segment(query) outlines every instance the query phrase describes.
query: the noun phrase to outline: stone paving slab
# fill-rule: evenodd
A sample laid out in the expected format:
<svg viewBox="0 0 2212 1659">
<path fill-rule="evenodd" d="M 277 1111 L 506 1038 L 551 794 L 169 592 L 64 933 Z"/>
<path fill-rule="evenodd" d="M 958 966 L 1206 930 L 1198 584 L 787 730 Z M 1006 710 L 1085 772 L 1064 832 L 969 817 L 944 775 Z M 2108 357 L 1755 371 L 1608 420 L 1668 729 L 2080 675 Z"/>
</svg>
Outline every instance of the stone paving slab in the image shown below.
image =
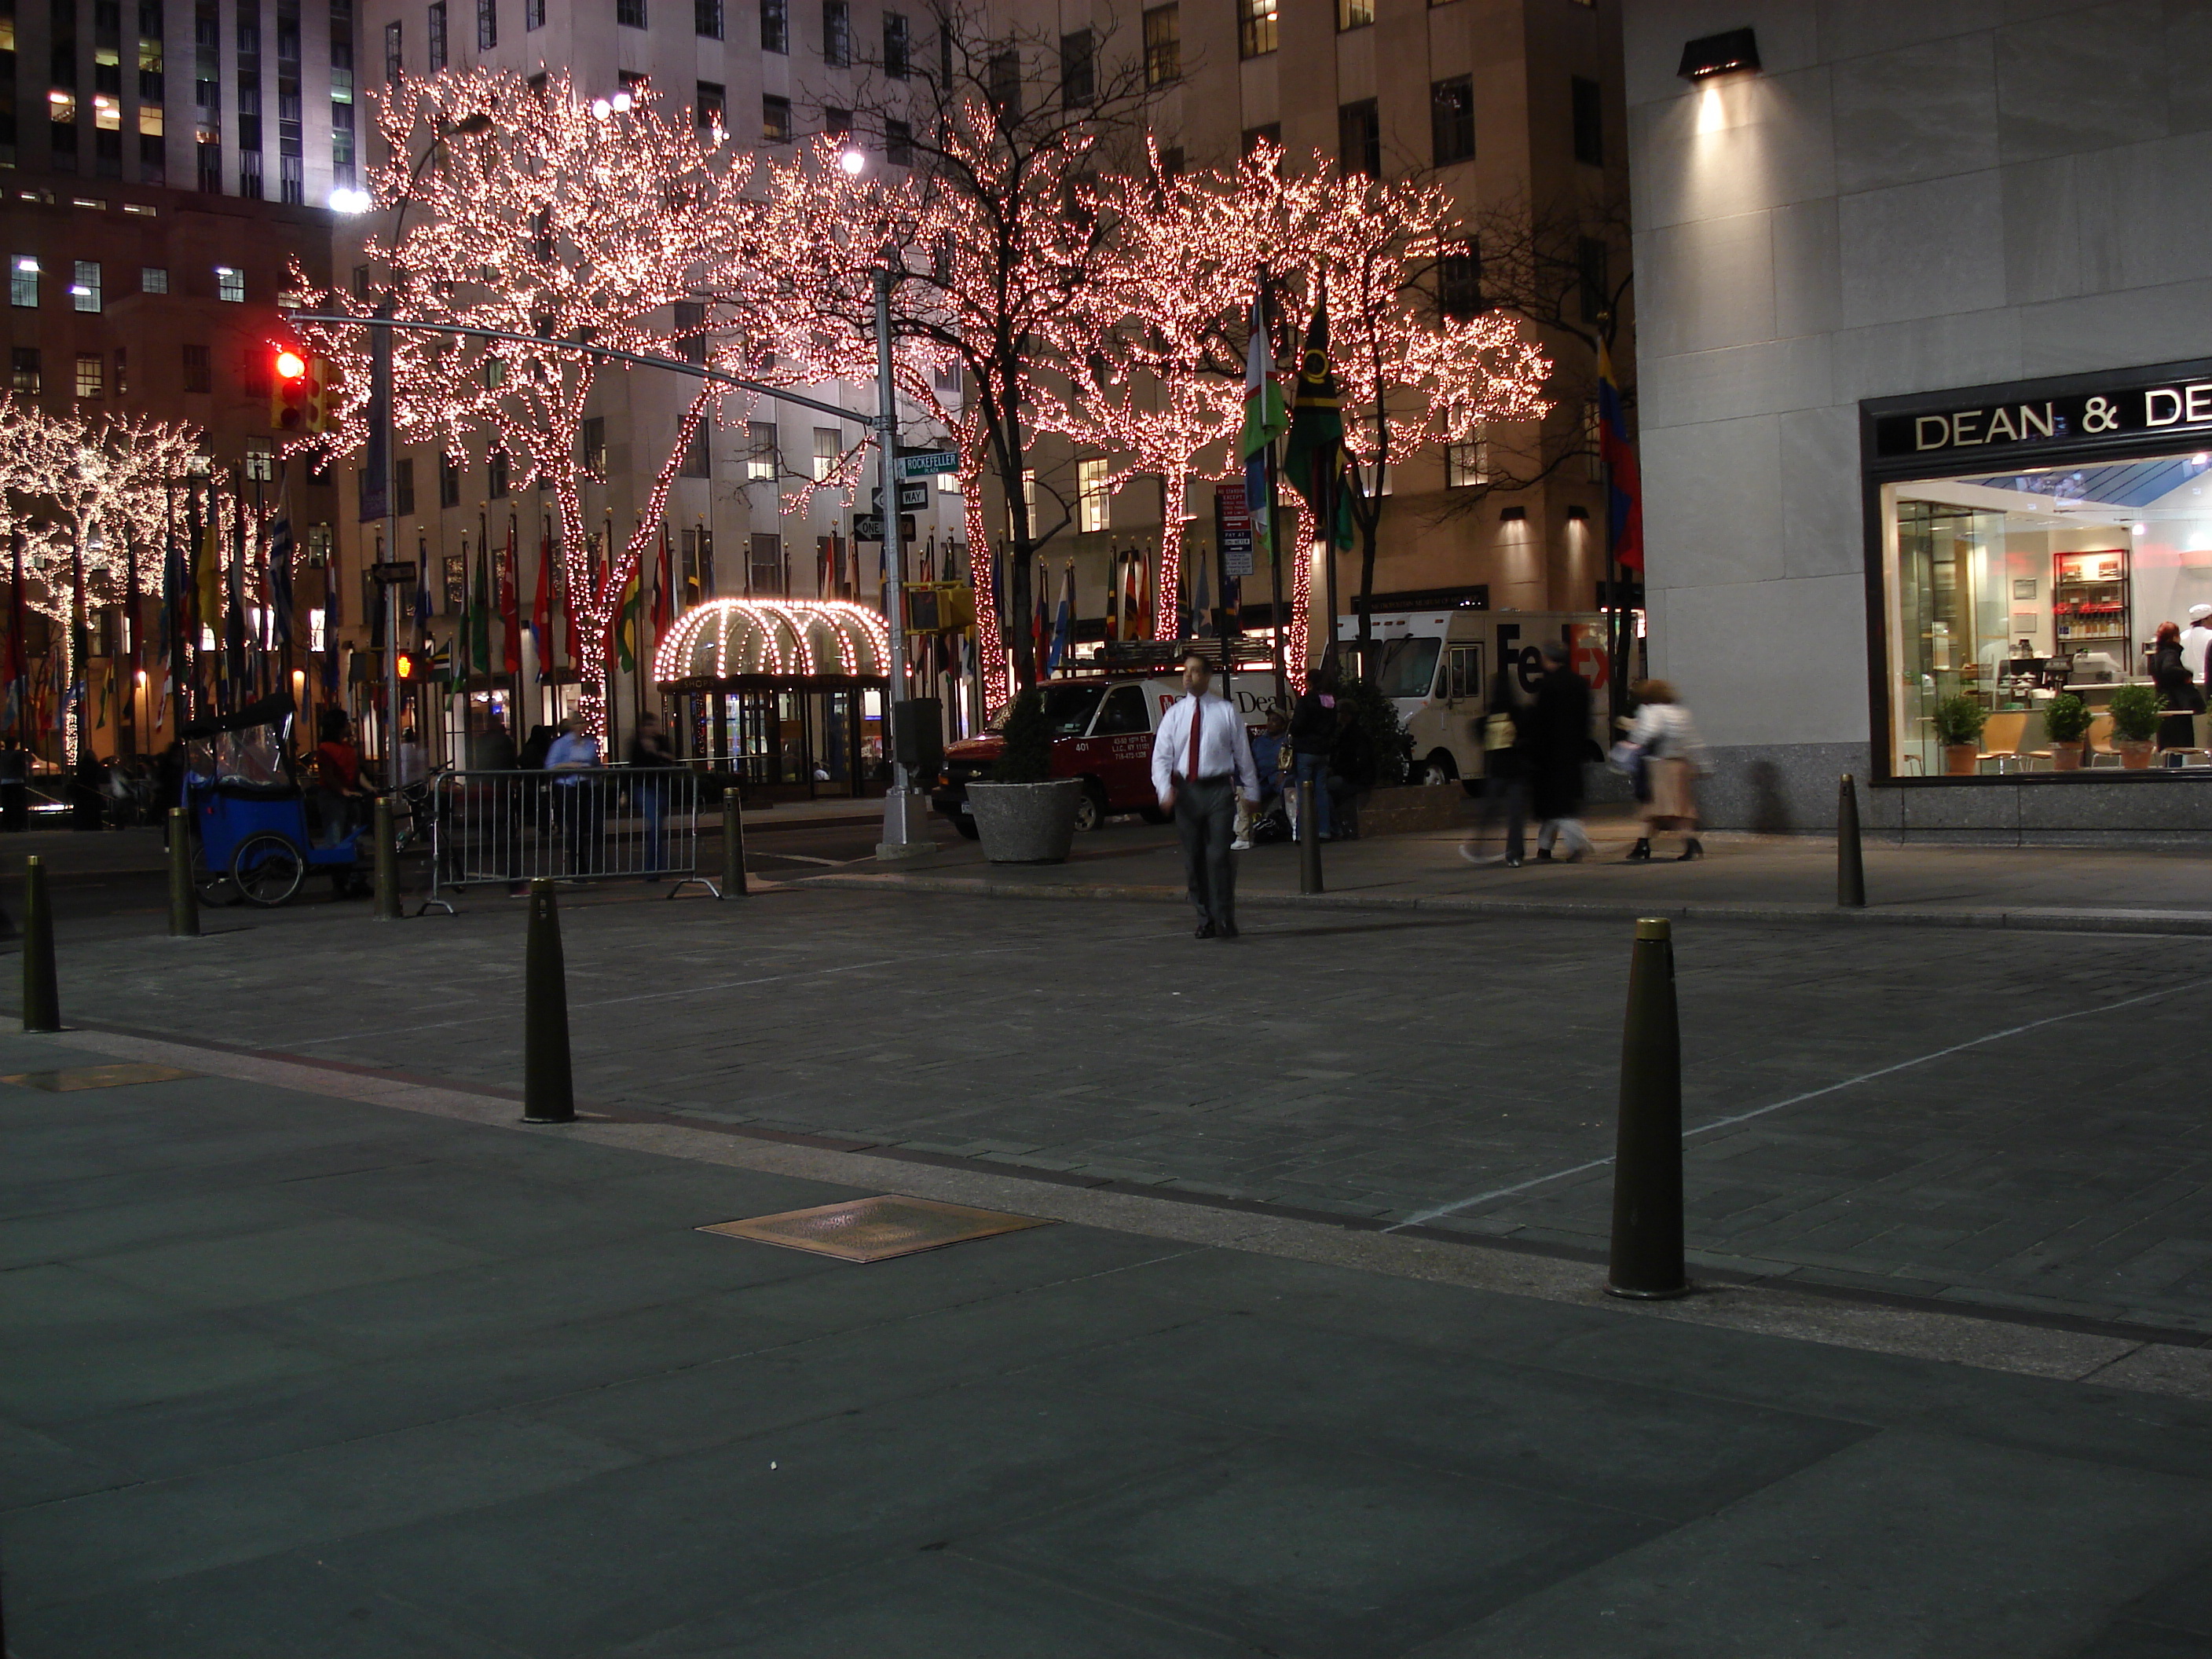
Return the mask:
<svg viewBox="0 0 2212 1659">
<path fill-rule="evenodd" d="M 1809 1343 L 1686 1320 L 1727 1315 L 1532 1299 L 1392 1271 L 1431 1256 L 1473 1272 L 1496 1252 L 1374 1239 L 1380 1271 L 1069 1222 L 862 1268 L 693 1231 L 699 1220 L 866 1189 L 704 1157 L 723 1147 L 799 1168 L 873 1172 L 883 1158 L 619 1122 L 526 1130 L 508 1101 L 323 1069 L 329 1089 L 390 1091 L 388 1105 L 261 1079 L 319 1080 L 307 1067 L 207 1050 L 220 1093 L 157 1085 L 57 1097 L 0 1085 L 0 1128 L 71 1142 L 70 1177 L 0 1164 L 0 1225 L 15 1230 L 0 1284 L 44 1271 L 128 1293 L 0 1300 L 13 1375 L 28 1397 L 59 1400 L 87 1373 L 167 1374 L 154 1324 L 202 1326 L 280 1357 L 238 1374 L 183 1376 L 34 1423 L 0 1400 L 0 1533 L 13 1644 L 27 1659 L 269 1656 L 889 1655 L 924 1659 L 1020 1651 L 1087 1659 L 1784 1653 L 2058 1659 L 2089 1653 L 2186 1651 L 2212 1628 L 2212 1401 L 1978 1367 L 1996 1352 L 2094 1340 L 1919 1314 L 1899 1317 L 1969 1364 Z M 605 1210 L 628 1296 L 489 1303 L 476 1288 L 486 1270 L 584 1269 L 555 1243 L 536 1202 Z M 318 1211 L 415 1243 L 404 1279 L 301 1287 L 290 1238 Z M 1107 1206 L 1148 1201 L 908 1164 L 919 1178 Z M 126 1039 L 0 1036 L 0 1061 L 116 1054 Z M 156 1279 L 131 1267 L 167 1241 L 227 1251 Z M 303 1185 L 267 1148 L 321 1138 L 331 1174 Z M 1334 1229 L 1224 1218 L 1337 1250 Z M 440 1260 L 459 1228 L 479 1261 Z"/>
</svg>

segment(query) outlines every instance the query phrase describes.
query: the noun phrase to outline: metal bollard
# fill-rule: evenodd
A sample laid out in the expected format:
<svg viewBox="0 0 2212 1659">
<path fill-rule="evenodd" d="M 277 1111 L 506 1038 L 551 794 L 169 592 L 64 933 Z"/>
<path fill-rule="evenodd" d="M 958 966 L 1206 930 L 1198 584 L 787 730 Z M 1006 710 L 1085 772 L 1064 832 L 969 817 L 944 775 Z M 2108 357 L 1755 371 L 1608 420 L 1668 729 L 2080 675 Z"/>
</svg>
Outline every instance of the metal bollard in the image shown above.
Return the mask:
<svg viewBox="0 0 2212 1659">
<path fill-rule="evenodd" d="M 565 982 L 565 969 L 553 882 L 544 878 L 532 880 L 526 958 L 525 1016 L 525 1123 L 563 1123 L 575 1120 Z"/>
<path fill-rule="evenodd" d="M 169 920 L 168 936 L 173 938 L 191 938 L 201 936 L 197 888 L 193 882 L 189 818 L 182 807 L 173 807 L 169 810 L 168 883 Z"/>
<path fill-rule="evenodd" d="M 21 1026 L 25 1032 L 54 1032 L 61 1030 L 52 932 L 52 921 L 43 867 L 38 855 L 27 858 L 24 874 L 24 921 Z"/>
<path fill-rule="evenodd" d="M 374 802 L 373 823 L 374 848 L 374 920 L 381 921 L 402 920 L 398 875 L 396 841 L 391 796 L 380 794 Z"/>
<path fill-rule="evenodd" d="M 1664 919 L 1643 919 L 1636 924 L 1622 1051 L 1613 1223 L 1607 1293 L 1625 1297 L 1655 1299 L 1680 1296 L 1689 1291 L 1685 1263 L 1680 1043 L 1670 927 Z"/>
<path fill-rule="evenodd" d="M 1316 783 L 1311 778 L 1298 782 L 1298 832 L 1300 886 L 1301 894 L 1318 894 L 1324 891 L 1316 801 Z"/>
<path fill-rule="evenodd" d="M 1840 780 L 1838 813 L 1838 902 L 1839 907 L 1864 908 L 1867 903 L 1859 817 L 1853 775 L 1844 774 Z"/>
<path fill-rule="evenodd" d="M 744 853 L 741 797 L 734 780 L 725 787 L 722 804 L 722 872 L 720 895 L 720 898 L 748 895 Z"/>
</svg>

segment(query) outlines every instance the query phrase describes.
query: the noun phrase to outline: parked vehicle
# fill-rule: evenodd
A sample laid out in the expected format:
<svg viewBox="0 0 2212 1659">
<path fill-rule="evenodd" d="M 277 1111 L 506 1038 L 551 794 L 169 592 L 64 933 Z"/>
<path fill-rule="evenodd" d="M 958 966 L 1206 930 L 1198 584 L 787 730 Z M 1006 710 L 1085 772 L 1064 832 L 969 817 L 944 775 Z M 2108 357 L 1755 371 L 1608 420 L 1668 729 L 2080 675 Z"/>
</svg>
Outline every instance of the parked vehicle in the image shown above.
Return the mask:
<svg viewBox="0 0 2212 1659">
<path fill-rule="evenodd" d="M 364 826 L 352 826 L 326 847 L 310 835 L 306 801 L 288 739 L 295 708 L 292 699 L 279 693 L 231 714 L 211 717 L 185 727 L 187 815 L 201 859 L 194 880 L 204 900 L 233 904 L 240 896 L 264 908 L 284 904 L 295 894 L 309 868 L 330 872 L 343 892 L 366 891 Z"/>
<path fill-rule="evenodd" d="M 1375 676 L 1414 738 L 1409 781 L 1440 785 L 1461 781 L 1472 789 L 1485 770 L 1479 726 L 1492 672 L 1500 665 L 1511 670 L 1521 690 L 1529 692 L 1542 672 L 1540 649 L 1547 640 L 1565 640 L 1572 650 L 1572 664 L 1595 690 L 1592 736 L 1601 753 L 1609 745 L 1605 691 L 1610 679 L 1607 617 L 1601 614 L 1458 609 L 1446 611 L 1379 613 L 1373 617 L 1372 637 L 1379 647 Z M 1357 641 L 1358 618 L 1339 618 L 1340 642 Z M 1631 679 L 1642 678 L 1643 641 L 1632 641 Z"/>
<path fill-rule="evenodd" d="M 1079 830 L 1096 830 L 1114 814 L 1139 813 L 1150 822 L 1164 822 L 1151 783 L 1152 740 L 1162 714 L 1185 694 L 1179 676 L 1161 672 L 1124 676 L 1098 675 L 1049 681 L 1043 686 L 1046 717 L 1053 730 L 1052 776 L 1081 778 L 1085 787 L 1077 820 Z M 987 780 L 1004 745 L 994 732 L 947 745 L 943 775 L 931 793 L 932 806 L 970 840 L 977 834 L 965 796 L 969 782 Z M 1214 689 L 1231 698 L 1250 729 L 1262 726 L 1277 692 L 1272 671 L 1239 669 Z"/>
</svg>

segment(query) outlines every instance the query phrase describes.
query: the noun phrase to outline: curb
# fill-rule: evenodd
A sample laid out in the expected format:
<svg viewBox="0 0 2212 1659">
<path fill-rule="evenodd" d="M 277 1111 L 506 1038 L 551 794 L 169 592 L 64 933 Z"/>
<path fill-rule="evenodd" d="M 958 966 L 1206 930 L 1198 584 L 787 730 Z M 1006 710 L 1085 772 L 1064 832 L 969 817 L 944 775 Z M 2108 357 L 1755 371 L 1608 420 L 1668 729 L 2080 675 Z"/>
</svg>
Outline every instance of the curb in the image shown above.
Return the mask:
<svg viewBox="0 0 2212 1659">
<path fill-rule="evenodd" d="M 1755 923 L 2212 936 L 2212 912 L 2045 908 L 1951 910 L 1873 907 L 1862 910 L 1828 906 L 1711 902 L 1682 901 L 1632 903 L 1348 893 L 1304 895 L 1249 891 L 1238 895 L 1241 905 L 1297 909 L 1376 909 L 1550 919 L 1613 921 L 1650 917 Z M 842 872 L 787 880 L 786 885 L 831 886 L 988 897 L 1175 903 L 1188 901 L 1182 890 L 1164 886 L 1004 883 L 979 878 Z"/>
</svg>

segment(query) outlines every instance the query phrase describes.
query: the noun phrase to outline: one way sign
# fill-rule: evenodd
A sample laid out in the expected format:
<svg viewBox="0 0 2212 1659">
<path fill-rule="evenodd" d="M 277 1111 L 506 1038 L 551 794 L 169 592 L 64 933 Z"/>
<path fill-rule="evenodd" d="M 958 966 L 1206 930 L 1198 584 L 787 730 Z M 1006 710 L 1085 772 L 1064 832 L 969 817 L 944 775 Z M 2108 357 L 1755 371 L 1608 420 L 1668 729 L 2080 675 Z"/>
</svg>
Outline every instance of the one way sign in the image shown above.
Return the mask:
<svg viewBox="0 0 2212 1659">
<path fill-rule="evenodd" d="M 924 483 L 902 483 L 898 487 L 898 506 L 902 510 L 927 508 L 929 499 L 929 486 Z M 870 504 L 872 510 L 881 513 L 883 506 L 881 488 L 872 488 Z"/>
</svg>

